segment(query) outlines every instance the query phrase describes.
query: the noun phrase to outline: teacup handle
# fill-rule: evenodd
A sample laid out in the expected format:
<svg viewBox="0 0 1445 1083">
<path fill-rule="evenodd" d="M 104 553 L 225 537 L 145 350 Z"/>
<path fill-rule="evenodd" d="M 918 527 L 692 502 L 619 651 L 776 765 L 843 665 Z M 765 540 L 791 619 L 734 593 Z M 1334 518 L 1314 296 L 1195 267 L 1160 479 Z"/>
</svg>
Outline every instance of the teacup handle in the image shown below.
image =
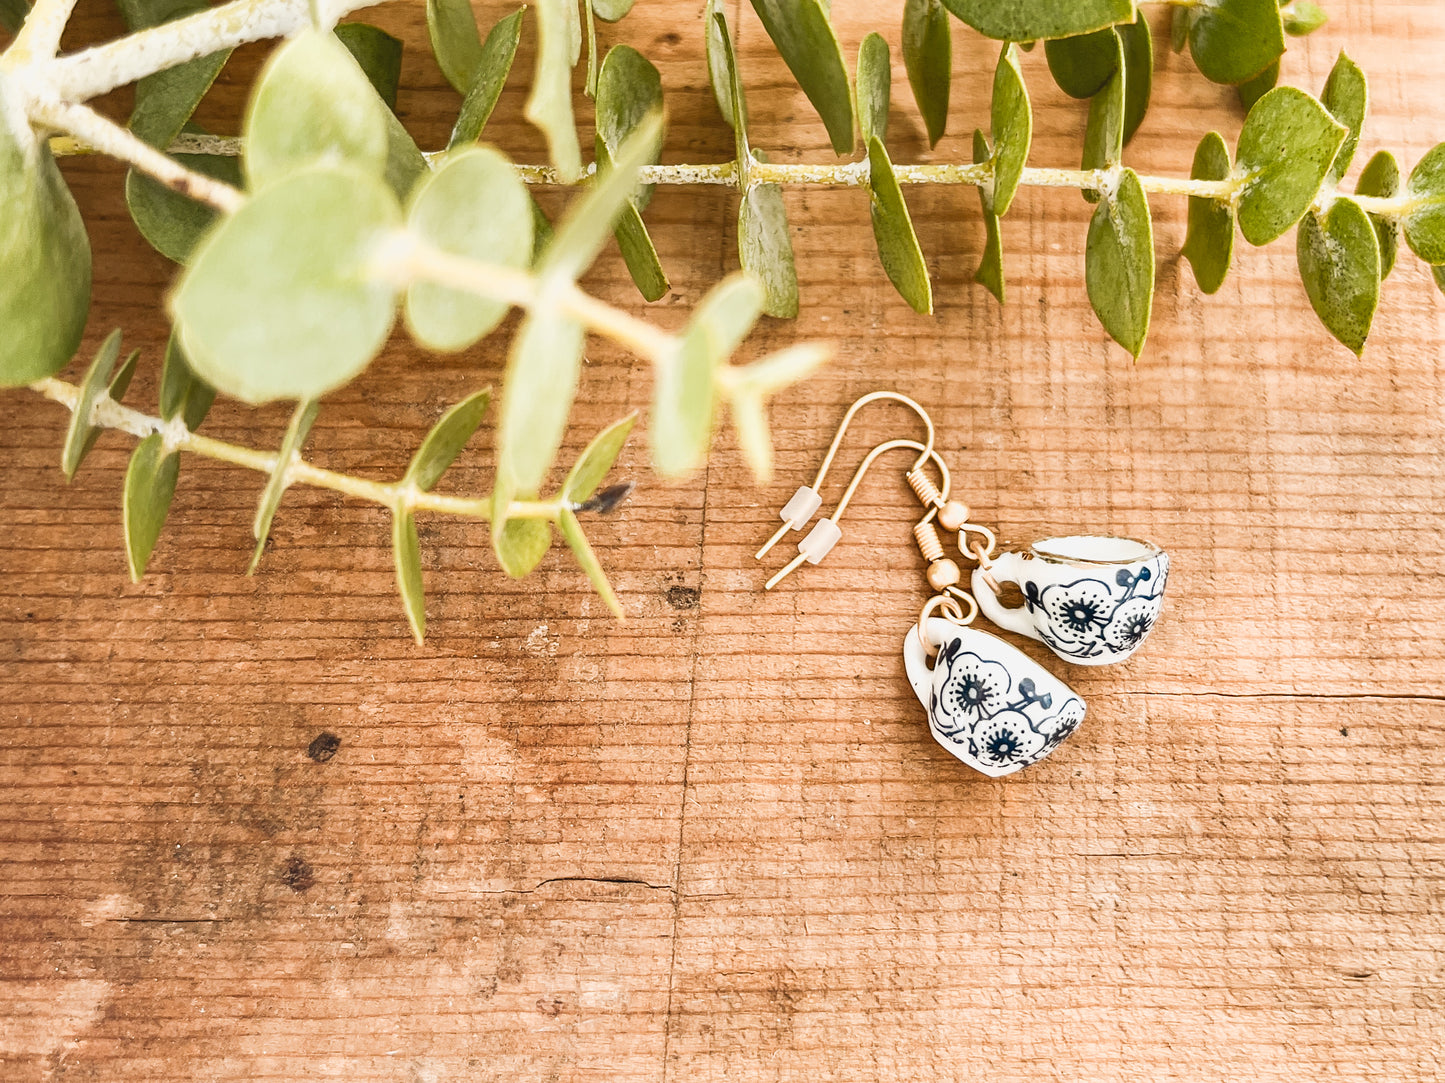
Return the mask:
<svg viewBox="0 0 1445 1083">
<path fill-rule="evenodd" d="M 1026 557 L 1018 553 L 1006 552 L 994 558 L 988 567 L 979 566 L 972 573 L 972 591 L 981 611 L 997 626 L 1043 642 L 1025 605 L 1012 608 L 1003 606 L 990 582 L 1009 582 L 1021 586 L 1021 578 Z"/>
</svg>

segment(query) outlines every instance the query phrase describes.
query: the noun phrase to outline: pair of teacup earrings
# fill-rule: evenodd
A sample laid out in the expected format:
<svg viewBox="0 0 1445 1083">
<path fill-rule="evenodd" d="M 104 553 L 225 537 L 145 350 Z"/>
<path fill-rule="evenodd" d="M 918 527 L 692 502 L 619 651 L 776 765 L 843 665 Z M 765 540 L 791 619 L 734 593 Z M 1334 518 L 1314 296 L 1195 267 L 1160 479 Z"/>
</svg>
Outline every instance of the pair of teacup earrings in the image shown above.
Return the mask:
<svg viewBox="0 0 1445 1083">
<path fill-rule="evenodd" d="M 831 516 L 819 521 L 798 545 L 799 554 L 765 584 L 770 590 L 804 562 L 818 564 L 843 536 L 838 523 L 867 471 L 882 454 L 906 448 L 918 454 L 904 478 L 926 511 L 912 532 L 928 567 L 927 579 L 934 592 L 905 638 L 902 652 L 909 681 L 928 715 L 931 733 L 945 750 L 987 776 L 1004 776 L 1045 758 L 1077 728 L 1086 713 L 1083 701 L 1068 685 L 1002 639 L 971 626 L 980 611 L 997 626 L 1042 642 L 1063 660 L 1084 666 L 1124 661 L 1140 647 L 1161 613 L 1169 556 L 1152 542 L 1104 535 L 1076 534 L 1037 541 L 1025 552 L 999 552 L 995 534 L 985 526 L 971 521 L 968 506 L 950 499 L 951 474 L 934 447 L 934 424 L 916 401 L 896 392 L 881 391 L 862 396 L 848 409 L 812 485 L 800 487 L 780 512 L 784 524 L 755 555 L 760 560 L 791 530 L 803 529 L 822 505 L 821 486 L 855 414 L 873 401 L 890 400 L 912 408 L 926 424 L 926 443 L 899 438 L 877 445 L 863 460 Z M 957 533 L 960 554 L 975 565 L 966 590 L 960 565 L 946 555 L 937 527 Z M 1005 583 L 1021 589 L 1023 604 L 1008 608 L 999 598 Z M 924 471 L 931 461 L 940 476 L 937 484 Z"/>
</svg>

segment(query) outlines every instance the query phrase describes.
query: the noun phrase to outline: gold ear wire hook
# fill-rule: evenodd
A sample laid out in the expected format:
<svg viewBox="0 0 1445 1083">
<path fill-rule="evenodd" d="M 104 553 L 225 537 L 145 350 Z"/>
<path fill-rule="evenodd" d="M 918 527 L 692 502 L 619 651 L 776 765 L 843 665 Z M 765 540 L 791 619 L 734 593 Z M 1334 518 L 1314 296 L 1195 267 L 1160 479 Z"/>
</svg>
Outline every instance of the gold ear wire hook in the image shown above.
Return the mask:
<svg viewBox="0 0 1445 1083">
<path fill-rule="evenodd" d="M 931 446 L 905 439 L 897 439 L 880 444 L 871 450 L 857 469 L 832 515 L 819 521 L 799 545 L 799 554 L 766 583 L 764 589 L 770 590 L 805 562 L 818 564 L 842 537 L 838 524 L 867 472 L 880 456 L 890 451 L 907 448 L 920 451 L 920 457 L 908 473 L 909 484 L 929 508 L 918 526 L 929 525 L 951 490 L 951 476 L 947 466 Z M 940 471 L 941 484 L 936 487 L 921 472 L 921 466 L 931 459 Z M 920 492 L 920 486 L 931 494 L 926 500 Z M 914 478 L 923 478 L 922 487 Z"/>
<path fill-rule="evenodd" d="M 910 473 L 917 473 L 933 454 L 934 430 L 931 418 L 921 405 L 907 396 L 891 391 L 879 391 L 866 394 L 855 401 L 844 415 L 826 455 L 811 486 L 801 486 L 781 511 L 783 524 L 775 533 L 755 554 L 755 559 L 761 560 L 790 530 L 802 528 L 821 505 L 821 486 L 839 450 L 845 434 L 855 415 L 864 407 L 875 401 L 895 401 L 912 409 L 923 420 L 927 434 L 926 443 L 907 442 L 921 451 Z"/>
</svg>

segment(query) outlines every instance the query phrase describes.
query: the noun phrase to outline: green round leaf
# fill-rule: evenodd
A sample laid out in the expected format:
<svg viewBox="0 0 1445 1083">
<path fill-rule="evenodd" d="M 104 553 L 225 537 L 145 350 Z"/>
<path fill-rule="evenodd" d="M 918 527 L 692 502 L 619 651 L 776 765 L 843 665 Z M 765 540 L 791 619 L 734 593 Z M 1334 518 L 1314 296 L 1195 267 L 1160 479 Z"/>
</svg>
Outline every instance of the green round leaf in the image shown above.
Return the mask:
<svg viewBox="0 0 1445 1083">
<path fill-rule="evenodd" d="M 1112 27 L 1087 34 L 1045 41 L 1045 53 L 1050 71 L 1059 87 L 1070 96 L 1081 99 L 1091 98 L 1100 91 L 1117 69 L 1118 52 Z"/>
<path fill-rule="evenodd" d="M 1393 198 L 1399 193 L 1401 182 L 1401 172 L 1394 156 L 1389 151 L 1379 151 L 1366 165 L 1362 171 L 1356 189 L 1357 194 L 1368 197 Z M 1380 248 L 1382 278 L 1388 278 L 1395 267 L 1401 226 L 1399 220 L 1393 217 L 1385 217 L 1371 214 L 1370 218 L 1375 229 Z"/>
<path fill-rule="evenodd" d="M 1240 195 L 1238 207 L 1240 230 L 1251 244 L 1262 245 L 1272 242 L 1294 225 L 1312 204 L 1345 137 L 1345 131 L 1316 99 L 1293 87 L 1279 87 L 1265 94 L 1247 116 L 1238 142 L 1237 169 L 1247 178 Z"/>
<path fill-rule="evenodd" d="M 627 15 L 634 5 L 634 0 L 590 0 L 593 11 L 597 17 L 607 22 L 617 22 Z"/>
<path fill-rule="evenodd" d="M 215 220 L 217 214 L 213 208 L 179 193 L 147 175 L 132 168 L 126 175 L 125 196 L 131 217 L 144 238 L 156 251 L 177 263 L 186 263 L 199 239 Z M 241 184 L 240 160 L 230 155 L 175 155 L 177 162 L 192 170 L 236 186 Z"/>
<path fill-rule="evenodd" d="M 519 10 L 495 23 L 482 47 L 481 60 L 474 80 L 467 92 L 449 140 L 448 149 L 475 142 L 479 137 L 498 100 L 512 66 L 519 43 L 524 8 Z"/>
<path fill-rule="evenodd" d="M 860 46 L 857 65 L 857 100 L 860 129 L 865 142 L 876 135 L 880 140 L 886 140 L 891 84 L 891 70 L 889 46 L 880 34 L 873 32 L 867 35 Z"/>
<path fill-rule="evenodd" d="M 1116 190 L 1104 196 L 1090 221 L 1086 251 L 1086 287 L 1091 304 L 1108 333 L 1137 359 L 1142 350 L 1150 324 L 1155 275 L 1154 250 L 1151 216 L 1145 192 L 1134 170 L 1124 169 Z"/>
<path fill-rule="evenodd" d="M 123 530 L 128 568 L 132 581 L 138 582 L 143 575 L 169 511 L 178 479 L 179 452 L 166 451 L 161 434 L 153 432 L 138 444 L 131 456 L 124 481 L 123 508 Z"/>
<path fill-rule="evenodd" d="M 1030 101 L 1020 68 L 1017 47 L 1012 44 L 1003 46 L 995 71 L 992 91 L 991 122 L 995 150 L 991 200 L 996 214 L 1001 217 L 1007 214 L 1018 188 L 1031 148 L 1033 118 Z"/>
<path fill-rule="evenodd" d="M 1366 77 L 1359 67 L 1342 51 L 1330 73 L 1321 96 L 1321 102 L 1334 118 L 1347 129 L 1346 137 L 1327 175 L 1325 184 L 1336 185 L 1349 167 L 1356 152 L 1361 132 L 1368 110 L 1368 91 Z"/>
<path fill-rule="evenodd" d="M 254 575 L 264 554 L 271 526 L 287 487 L 287 471 L 303 445 L 319 412 L 319 402 L 312 400 L 298 403 L 289 422 L 277 455 L 277 466 L 269 477 L 260 499 L 253 521 L 254 550 L 247 571 L 248 575 Z"/>
<path fill-rule="evenodd" d="M 705 31 L 706 53 L 710 83 L 720 111 L 730 127 L 738 128 L 733 102 L 736 73 L 736 63 L 725 15 L 721 9 L 721 0 L 708 0 L 705 10 Z"/>
<path fill-rule="evenodd" d="M 534 518 L 514 518 L 506 521 L 494 537 L 494 550 L 504 571 L 513 578 L 521 578 L 531 573 L 546 555 L 552 541 L 551 524 L 546 520 Z"/>
<path fill-rule="evenodd" d="M 594 588 L 612 613 L 620 620 L 624 619 L 624 613 L 619 602 L 574 513 L 568 509 L 563 509 L 558 520 L 559 527 L 580 566 L 587 575 Z"/>
<path fill-rule="evenodd" d="M 975 281 L 985 286 L 998 300 L 1001 304 L 1005 303 L 1006 292 L 1000 222 L 998 215 L 994 212 L 989 185 L 979 185 L 979 192 L 986 232 L 985 246 L 980 265 L 975 275 Z M 976 164 L 988 161 L 991 156 L 991 150 L 986 137 L 981 130 L 975 130 L 973 141 L 973 159 Z"/>
<path fill-rule="evenodd" d="M 528 314 L 512 342 L 504 382 L 499 424 L 497 465 L 498 493 L 536 494 L 560 444 L 575 393 L 585 339 L 585 329 L 575 321 L 541 308 Z M 494 536 L 499 525 L 494 519 Z"/>
<path fill-rule="evenodd" d="M 823 120 L 835 152 L 841 156 L 854 148 L 853 97 L 840 47 L 823 5 L 817 0 L 750 0 L 768 34 L 801 87 Z"/>
<path fill-rule="evenodd" d="M 1403 225 L 1407 244 L 1422 259 L 1431 264 L 1445 263 L 1445 144 L 1439 144 L 1426 154 L 1411 172 L 1406 190 L 1414 206 L 1404 220 Z"/>
<path fill-rule="evenodd" d="M 943 0 L 944 6 L 964 22 L 989 37 L 1011 42 L 1028 42 L 1081 35 L 1130 20 L 1135 16 L 1134 0 Z"/>
<path fill-rule="evenodd" d="M 1283 6 L 1284 28 L 1286 33 L 1292 36 L 1307 36 L 1323 26 L 1328 20 L 1327 14 L 1311 0 L 1295 0 Z"/>
<path fill-rule="evenodd" d="M 635 411 L 606 428 L 593 439 L 579 456 L 563 484 L 560 495 L 565 500 L 573 504 L 584 504 L 594 495 L 620 453 L 637 419 Z"/>
<path fill-rule="evenodd" d="M 636 50 L 627 45 L 617 45 L 609 51 L 601 66 L 596 95 L 596 140 L 599 168 L 604 162 L 608 166 L 637 128 L 652 115 L 662 113 L 663 101 L 660 74 L 655 66 Z M 652 144 L 646 151 L 641 164 L 655 164 L 659 159 L 665 137 L 664 128 L 658 125 Z M 631 200 L 638 211 L 645 209 L 652 196 L 653 185 L 641 185 Z"/>
<path fill-rule="evenodd" d="M 362 170 L 380 175 L 386 168 L 388 156 L 388 110 L 351 54 L 335 36 L 307 29 L 275 49 L 257 80 L 245 121 L 245 169 L 251 188 L 260 188 L 312 163 L 341 159 L 354 163 Z"/>
<path fill-rule="evenodd" d="M 423 643 L 425 631 L 425 603 L 419 540 L 414 516 L 410 513 L 398 511 L 393 514 L 392 547 L 397 584 L 408 623 L 418 644 Z"/>
<path fill-rule="evenodd" d="M 281 398 L 314 399 L 354 378 L 382 347 L 395 316 L 394 287 L 372 275 L 369 264 L 378 241 L 399 226 L 400 212 L 390 191 L 377 178 L 347 166 L 323 166 L 301 171 L 268 187 L 222 223 L 200 243 L 169 304 L 188 358 L 198 375 L 218 389 L 252 404 Z"/>
<path fill-rule="evenodd" d="M 407 224 L 412 233 L 443 252 L 519 269 L 529 265 L 534 241 L 528 190 L 503 155 L 488 147 L 475 146 L 451 153 L 442 167 L 422 180 L 414 193 L 408 209 Z M 405 320 L 412 335 L 433 350 L 451 351 L 464 349 L 494 329 L 510 309 L 507 303 L 428 282 L 416 282 L 406 289 Z"/>
<path fill-rule="evenodd" d="M 1191 8 L 1189 39 L 1191 53 L 1201 73 L 1214 82 L 1226 84 L 1239 84 L 1257 75 L 1282 55 L 1285 48 L 1283 25 L 1277 0 L 1212 0 Z"/>
<path fill-rule="evenodd" d="M 524 109 L 525 118 L 541 130 L 547 141 L 551 160 L 564 182 L 570 183 L 578 179 L 582 172 L 581 153 L 573 116 L 571 89 L 572 66 L 574 62 L 572 28 L 577 16 L 576 0 L 536 0 L 536 18 L 539 36 L 532 88 Z"/>
<path fill-rule="evenodd" d="M 1247 113 L 1251 110 L 1261 97 L 1278 84 L 1280 73 L 1280 61 L 1275 61 L 1259 74 L 1237 85 L 1236 90 L 1241 104 Z"/>
<path fill-rule="evenodd" d="M 431 490 L 461 453 L 476 431 L 490 403 L 491 388 L 483 388 L 449 408 L 428 433 L 413 456 L 403 480 L 423 491 Z"/>
<path fill-rule="evenodd" d="M 338 25 L 333 32 L 352 55 L 388 109 L 395 110 L 400 81 L 403 47 L 401 41 L 375 26 L 359 22 Z"/>
<path fill-rule="evenodd" d="M 93 440 L 96 429 L 90 420 L 94 405 L 106 388 L 119 355 L 121 340 L 121 330 L 117 328 L 107 336 L 87 372 L 81 386 L 80 397 L 71 415 L 62 454 L 62 470 L 68 480 L 72 479 Z"/>
<path fill-rule="evenodd" d="M 193 432 L 198 429 L 212 405 L 216 394 L 215 390 L 194 374 L 179 344 L 177 335 L 173 332 L 169 337 L 163 359 L 159 395 L 160 414 L 167 421 L 179 416 L 186 428 Z"/>
<path fill-rule="evenodd" d="M 738 245 L 741 266 L 762 284 L 765 297 L 762 309 L 767 315 L 780 318 L 795 318 L 799 310 L 798 281 L 785 203 L 781 186 L 774 184 L 760 184 L 752 187 L 740 201 L 738 229 Z"/>
<path fill-rule="evenodd" d="M 470 0 L 426 0 L 425 11 L 429 36 L 434 55 L 444 76 L 457 92 L 465 95 L 484 70 L 482 45 L 475 17 Z"/>
<path fill-rule="evenodd" d="M 20 109 L 12 107 L 4 77 L 0 77 L 0 208 L 0 329 L 0 386 L 24 385 L 64 369 L 79 348 L 89 309 L 92 271 L 91 252 L 83 221 L 44 140 L 36 139 Z M 18 132 L 10 127 L 12 119 L 20 125 Z"/>
<path fill-rule="evenodd" d="M 1373 225 L 1359 205 L 1347 197 L 1334 200 L 1324 215 L 1309 213 L 1301 221 L 1297 236 L 1297 256 L 1300 273 L 1312 305 L 1327 329 L 1358 356 L 1363 350 L 1379 300 L 1381 277 L 1379 244 Z"/>
<path fill-rule="evenodd" d="M 922 314 L 932 314 L 932 297 L 930 277 L 902 192 L 883 144 L 875 136 L 868 141 L 871 201 L 871 220 L 881 262 L 890 280 L 913 309 Z"/>
<path fill-rule="evenodd" d="M 934 146 L 945 132 L 949 108 L 952 68 L 951 30 L 947 14 L 939 0 L 905 0 L 902 31 L 902 52 L 908 79 L 926 127 L 930 146 Z"/>
<path fill-rule="evenodd" d="M 1213 294 L 1221 288 L 1232 262 L 1235 231 L 1235 214 L 1228 201 L 1196 196 L 1189 198 L 1188 229 L 1182 254 L 1190 263 L 1199 287 L 1207 294 Z M 1195 153 L 1191 179 L 1218 181 L 1226 180 L 1232 174 L 1229 150 L 1222 136 L 1217 132 L 1210 132 L 1201 141 Z"/>
<path fill-rule="evenodd" d="M 1118 34 L 1111 30 L 1117 61 L 1116 68 L 1101 91 L 1091 100 L 1085 134 L 1081 168 L 1085 170 L 1107 169 L 1119 163 L 1122 157 L 1125 123 L 1125 73 L 1123 65 L 1123 44 Z M 1092 202 L 1098 199 L 1098 194 L 1090 190 L 1085 190 L 1084 197 Z"/>
<path fill-rule="evenodd" d="M 1151 97 L 1154 62 L 1153 43 L 1148 21 L 1142 12 L 1134 22 L 1120 27 L 1117 32 L 1122 42 L 1125 75 L 1124 140 L 1125 146 L 1131 141 L 1146 116 Z"/>
</svg>

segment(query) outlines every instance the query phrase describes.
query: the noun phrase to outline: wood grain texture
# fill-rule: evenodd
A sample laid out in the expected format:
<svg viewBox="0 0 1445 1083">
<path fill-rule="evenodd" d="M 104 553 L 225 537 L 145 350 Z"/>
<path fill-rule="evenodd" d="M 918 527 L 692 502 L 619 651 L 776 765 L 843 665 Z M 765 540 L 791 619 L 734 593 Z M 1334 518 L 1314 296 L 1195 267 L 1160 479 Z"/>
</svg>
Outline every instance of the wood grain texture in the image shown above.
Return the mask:
<svg viewBox="0 0 1445 1083">
<path fill-rule="evenodd" d="M 777 406 L 778 480 L 758 488 L 726 432 L 704 474 L 675 486 L 651 478 L 637 440 L 618 466 L 639 490 L 594 536 L 631 619 L 615 624 L 561 549 L 522 584 L 501 575 L 480 526 L 423 520 L 430 638 L 415 648 L 394 592 L 384 513 L 303 489 L 287 493 L 261 573 L 245 579 L 257 476 L 191 459 L 146 580 L 127 582 L 118 508 L 129 440 L 109 433 L 70 487 L 58 472 L 65 412 L 17 391 L 0 400 L 0 970 L 0 1079 L 464 1080 L 1438 1080 L 1445 1041 L 1445 547 L 1438 513 L 1445 496 L 1445 306 L 1418 260 L 1402 257 L 1362 361 L 1321 330 L 1298 281 L 1291 241 L 1244 252 L 1220 295 L 1203 298 L 1182 261 L 1184 202 L 1153 202 L 1161 261 L 1153 335 L 1138 365 L 1104 339 L 1081 283 L 1088 207 L 1077 193 L 1024 190 L 1003 227 L 1012 302 L 1003 309 L 970 281 L 984 237 L 971 189 L 907 191 L 935 284 L 937 318 L 915 317 L 881 275 L 858 192 L 789 191 L 804 314 L 762 326 L 749 350 L 830 338 L 837 363 Z M 903 676 L 899 642 L 925 595 L 902 478 L 886 469 L 862 488 L 837 551 L 766 596 L 751 553 L 816 463 L 848 401 L 886 386 L 931 408 L 961 497 L 1015 541 L 1079 526 L 1154 537 L 1175 555 L 1167 616 L 1141 655 L 1120 668 L 1060 669 L 1091 704 L 1084 729 L 1044 764 L 1001 782 L 974 776 L 933 744 Z M 1286 57 L 1285 81 L 1317 90 L 1342 46 L 1372 78 L 1373 115 L 1356 161 L 1390 147 L 1408 167 L 1445 134 L 1445 8 L 1434 0 L 1329 0 L 1330 24 Z M 455 359 L 429 358 L 399 336 L 380 363 L 326 403 L 308 449 L 321 465 L 394 476 L 442 408 L 500 374 L 499 338 Z M 118 323 L 148 357 L 131 400 L 154 400 L 170 267 L 134 234 L 112 164 L 65 162 L 93 235 L 97 278 L 88 345 Z M 647 216 L 674 291 L 654 307 L 638 302 L 614 249 L 588 279 L 601 296 L 674 327 L 735 260 L 734 194 L 660 189 Z M 601 33 L 656 60 L 672 111 L 667 161 L 724 161 L 732 145 L 705 84 L 700 2 L 655 2 Z M 1238 134 L 1240 110 L 1160 40 L 1154 108 L 1127 157 L 1139 170 L 1183 176 L 1204 130 Z M 744 4 L 732 4 L 758 145 L 783 161 L 831 160 L 824 130 Z M 985 115 L 994 47 L 958 29 L 951 131 L 931 153 L 896 59 L 890 146 L 896 161 L 965 160 L 970 128 Z M 441 146 L 459 103 L 428 56 L 420 4 L 391 4 L 370 15 L 408 42 L 399 110 L 424 146 Z M 594 341 L 567 450 L 651 396 L 650 372 L 607 344 Z M 1052 90 L 1040 54 L 1023 61 L 1037 109 L 1036 164 L 1076 162 L 1085 108 Z M 233 130 L 260 47 L 240 51 L 199 118 L 214 130 Z M 274 447 L 287 415 L 219 404 L 206 432 Z M 520 121 L 523 81 L 514 77 L 488 130 L 517 158 L 540 161 L 541 139 Z M 834 4 L 846 55 L 877 25 L 897 47 L 897 5 Z M 83 4 L 71 44 L 115 34 L 119 21 L 102 3 Z M 862 416 L 853 449 L 912 428 L 882 409 Z M 488 455 L 474 450 L 442 487 L 486 488 Z"/>
</svg>

